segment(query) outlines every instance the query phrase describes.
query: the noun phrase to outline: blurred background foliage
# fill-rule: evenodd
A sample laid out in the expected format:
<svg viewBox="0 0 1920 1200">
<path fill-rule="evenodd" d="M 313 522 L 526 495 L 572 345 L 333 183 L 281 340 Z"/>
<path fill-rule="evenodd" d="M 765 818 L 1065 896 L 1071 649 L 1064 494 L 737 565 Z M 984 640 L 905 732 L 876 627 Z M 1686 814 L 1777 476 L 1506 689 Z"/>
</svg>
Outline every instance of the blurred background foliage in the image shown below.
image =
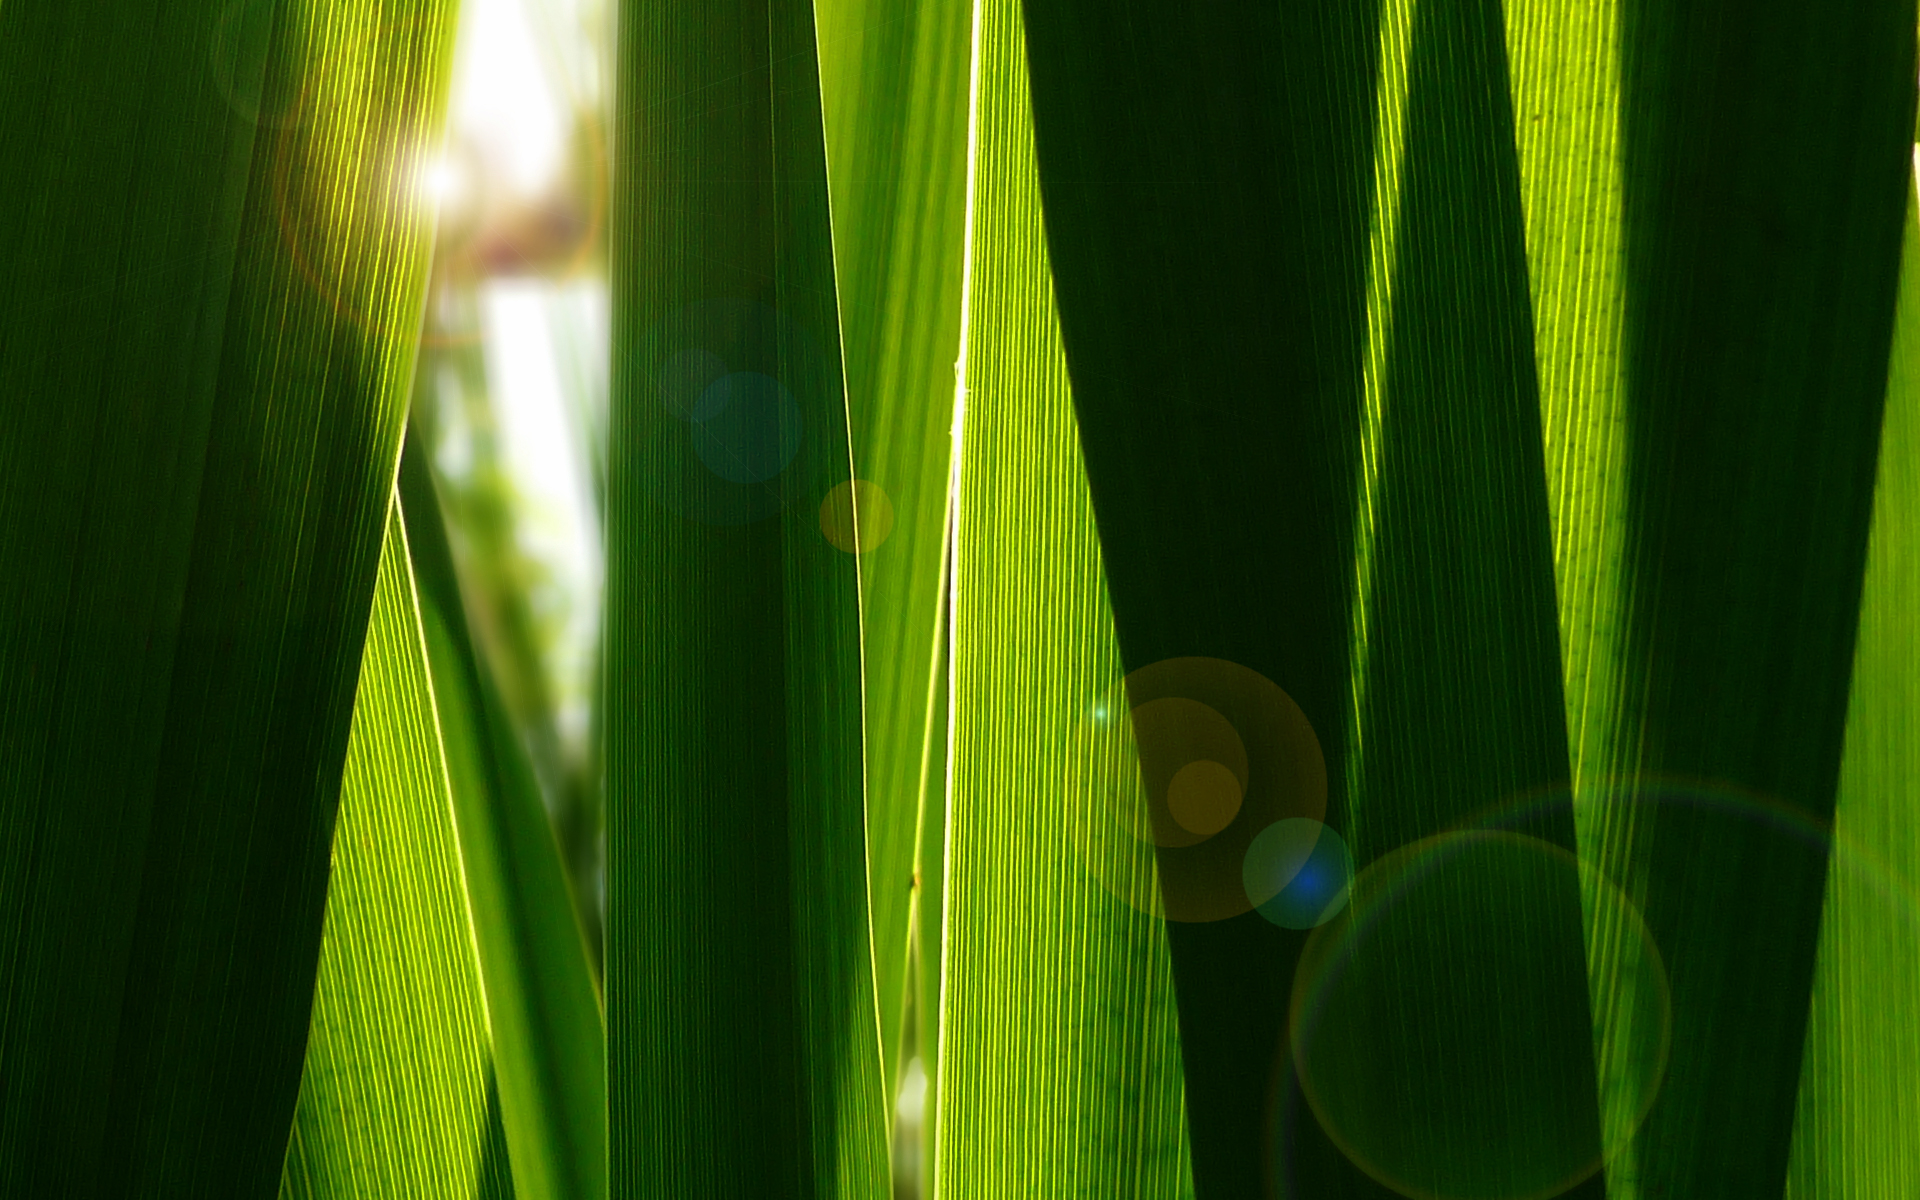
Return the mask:
<svg viewBox="0 0 1920 1200">
<path fill-rule="evenodd" d="M 598 703 L 608 344 L 606 245 L 609 0 L 471 0 L 461 5 L 444 155 L 433 178 L 440 216 L 410 419 L 427 447 L 474 639 L 529 755 L 566 862 L 597 975 L 604 921 L 604 831 Z"/>
</svg>

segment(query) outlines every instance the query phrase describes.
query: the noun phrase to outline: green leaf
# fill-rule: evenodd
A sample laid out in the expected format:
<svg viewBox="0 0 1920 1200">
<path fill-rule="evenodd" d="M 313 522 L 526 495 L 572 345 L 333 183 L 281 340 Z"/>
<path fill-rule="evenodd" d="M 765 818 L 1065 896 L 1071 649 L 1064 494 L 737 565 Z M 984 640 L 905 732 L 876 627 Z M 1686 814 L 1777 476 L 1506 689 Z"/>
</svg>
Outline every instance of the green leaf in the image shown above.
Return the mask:
<svg viewBox="0 0 1920 1200">
<path fill-rule="evenodd" d="M 328 857 L 360 655 L 391 487 L 430 244 L 429 219 L 413 185 L 438 123 L 450 32 L 446 6 L 351 1 L 261 9 L 236 0 L 94 4 L 9 0 L 0 9 L 0 280 L 0 725 L 0 1147 L 0 1191 L 10 1195 L 141 1196 L 268 1194 L 280 1175 L 295 1106 L 322 928 Z"/>
<path fill-rule="evenodd" d="M 567 876 L 533 771 L 494 684 L 469 635 L 441 513 L 422 445 L 408 437 L 398 480 L 419 588 L 420 611 L 471 908 L 492 1036 L 493 1062 L 515 1193 L 522 1200 L 549 1197 L 588 1199 L 606 1195 L 605 1026 Z"/>
<path fill-rule="evenodd" d="M 1894 299 L 1901 204 L 1913 123 L 1914 6 L 1893 0 L 1812 15 L 1795 4 L 1583 4 L 1530 0 L 1507 7 L 1522 190 L 1526 207 L 1582 857 L 1622 882 L 1665 956 L 1672 989 L 1672 1053 L 1660 1100 L 1629 1147 L 1610 1130 L 1609 1195 L 1778 1195 L 1786 1175 L 1829 846 L 1823 830 L 1834 811 Z"/>
<path fill-rule="evenodd" d="M 281 1197 L 508 1197 L 514 1194 L 494 1087 L 487 1012 L 452 800 L 401 506 L 397 494 L 389 517 L 360 678 L 334 841 L 326 920 L 302 1084 L 281 1187 Z"/>
<path fill-rule="evenodd" d="M 612 215 L 614 368 L 610 409 L 605 734 L 609 833 L 607 967 L 611 1187 L 615 1194 L 877 1196 L 886 1189 L 885 1100 L 867 923 L 857 578 L 854 560 L 822 536 L 820 505 L 850 474 L 812 6 L 799 0 L 645 5 L 621 23 Z"/>
<path fill-rule="evenodd" d="M 1910 191 L 1877 478 L 1834 819 L 1832 848 L 1799 1084 L 1786 1194 L 1794 1200 L 1831 1196 L 1901 1196 L 1920 1189 L 1920 1123 L 1914 1119 L 1911 1083 L 1920 1072 L 1920 886 L 1920 794 L 1920 630 L 1913 618 L 1920 609 L 1920 214 Z"/>
<path fill-rule="evenodd" d="M 429 326 L 415 374 L 415 399 L 409 426 L 421 439 L 427 460 L 448 449 L 447 434 L 435 432 L 442 423 L 459 430 L 462 466 L 457 475 L 430 471 L 433 485 L 420 495 L 433 500 L 436 527 L 445 513 L 447 536 L 435 534 L 434 545 L 447 541 L 459 547 L 457 560 L 471 623 L 462 616 L 456 644 L 465 645 L 472 634 L 473 653 L 485 664 L 486 687 L 503 705 L 513 724 L 504 738 L 487 737 L 492 745 L 519 744 L 543 796 L 551 796 L 552 822 L 579 904 L 577 911 L 595 971 L 599 964 L 599 827 L 597 734 L 590 733 L 588 751 L 578 759 L 568 751 L 558 723 L 559 702 L 546 658 L 552 632 L 550 614 L 539 600 L 551 594 L 547 568 L 520 544 L 526 506 L 512 479 L 488 386 L 486 348 L 475 331 L 481 326 L 479 289 L 446 279 L 428 309 Z M 443 608 L 450 613 L 462 607 L 455 578 L 447 577 Z M 458 789 L 462 798 L 486 794 L 486 783 Z M 421 569 L 439 590 L 438 566 Z M 563 937 L 552 944 L 567 947 L 572 939 Z M 603 1037 L 593 1056 L 603 1057 Z M 589 1158 L 605 1159 L 603 1147 Z"/>
<path fill-rule="evenodd" d="M 871 932 L 886 1081 L 891 1092 L 900 1076 L 902 1046 L 909 1037 L 923 1063 L 933 1064 L 935 988 L 920 998 L 909 974 L 911 931 L 921 910 L 938 930 L 938 899 L 919 863 L 938 854 L 939 825 L 921 822 L 923 805 L 943 796 L 945 723 L 935 718 L 946 687 L 939 627 L 946 563 L 954 377 L 961 323 L 971 5 L 963 0 L 822 0 L 817 6 L 833 229 L 855 474 L 885 498 L 862 505 L 860 556 Z M 921 942 L 921 962 L 937 960 L 936 946 Z M 908 1007 L 917 1012 L 916 1030 L 904 1030 Z M 821 519 L 844 521 L 837 507 Z"/>
<path fill-rule="evenodd" d="M 1075 740 L 1097 697 L 1119 680 L 1120 666 L 1055 310 L 1034 153 L 1020 7 L 1011 0 L 992 0 L 976 8 L 966 299 L 951 632 L 952 707 L 945 844 L 935 1194 L 955 1198 L 1020 1194 L 1161 1197 L 1192 1195 L 1178 1042 L 1165 924 L 1151 915 L 1152 863 L 1088 853 L 1069 836 L 1070 811 L 1088 785 Z M 1107 770 L 1125 770 L 1124 757 L 1099 760 Z"/>
<path fill-rule="evenodd" d="M 1290 706 L 1220 710 L 1244 744 L 1252 774 L 1228 824 L 1191 848 L 1161 846 L 1195 1188 L 1199 1195 L 1517 1195 L 1565 1191 L 1599 1165 L 1573 822 L 1565 810 L 1526 822 L 1537 864 L 1397 906 L 1395 890 L 1355 887 L 1352 914 L 1309 934 L 1251 909 L 1243 872 L 1281 819 L 1322 819 L 1364 871 L 1416 843 L 1475 872 L 1497 869 L 1498 858 L 1451 857 L 1428 842 L 1504 798 L 1563 780 L 1567 769 L 1521 218 L 1496 5 L 1387 2 L 1376 5 L 1219 6 L 1202 12 L 1071 3 L 1029 7 L 1035 137 L 1061 327 L 1124 671 L 1179 689 L 1155 696 L 1217 704 L 1213 680 L 1260 679 Z M 1387 970 L 1424 965 L 1344 1009 L 1365 1035 L 1323 1051 L 1310 1042 L 1329 980 L 1312 966 L 1376 952 Z M 1336 1115 L 1304 1066 L 1337 1050 L 1344 1098 Z M 1173 910 L 1175 887 L 1220 897 L 1217 908 Z"/>
</svg>

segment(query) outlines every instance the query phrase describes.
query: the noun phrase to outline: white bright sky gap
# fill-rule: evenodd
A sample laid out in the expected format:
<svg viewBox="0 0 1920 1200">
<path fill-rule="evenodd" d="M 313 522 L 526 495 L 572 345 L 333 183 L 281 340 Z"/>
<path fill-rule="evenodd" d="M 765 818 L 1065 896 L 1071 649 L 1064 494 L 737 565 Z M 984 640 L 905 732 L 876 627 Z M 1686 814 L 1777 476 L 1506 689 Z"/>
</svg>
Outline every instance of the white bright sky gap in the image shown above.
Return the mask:
<svg viewBox="0 0 1920 1200">
<path fill-rule="evenodd" d="M 565 396 L 561 346 L 554 337 L 557 323 L 573 321 L 585 336 L 577 340 L 596 349 L 604 346 L 606 322 L 595 311 L 604 307 L 605 286 L 596 280 L 559 284 L 543 279 L 496 279 L 483 286 L 481 298 L 486 369 L 506 468 L 521 497 L 515 536 L 523 554 L 549 567 L 565 601 L 563 633 L 549 661 L 568 734 L 583 735 L 602 582 L 600 533 L 593 507 L 582 439 Z"/>
<path fill-rule="evenodd" d="M 581 422 L 586 410 L 604 403 L 608 329 L 606 283 L 596 278 L 561 281 L 529 277 L 489 279 L 480 285 L 481 328 L 488 390 L 498 429 L 498 450 L 521 501 L 514 533 L 521 552 L 547 569 L 558 594 L 534 595 L 535 609 L 558 607 L 562 633 L 547 660 L 565 735 L 584 737 L 603 575 L 600 533 L 594 511 Z M 555 0 L 462 0 L 449 114 L 450 134 L 477 150 L 482 179 L 463 179 L 460 159 L 449 162 L 437 190 L 445 203 L 467 204 L 480 189 L 499 199 L 533 201 L 554 183 L 564 162 L 569 106 L 563 97 L 581 92 L 580 80 L 555 80 L 549 62 L 591 62 L 593 47 L 543 44 L 540 34 L 581 27 L 577 20 L 565 20 Z M 450 446 L 442 464 L 456 466 L 459 448 Z M 587 399 L 567 396 L 568 387 L 589 392 Z"/>
<path fill-rule="evenodd" d="M 486 170 L 520 198 L 532 198 L 553 181 L 562 162 L 567 124 L 561 89 L 556 88 L 542 59 L 535 24 L 523 0 L 461 0 L 448 123 L 454 137 L 478 147 Z"/>
</svg>

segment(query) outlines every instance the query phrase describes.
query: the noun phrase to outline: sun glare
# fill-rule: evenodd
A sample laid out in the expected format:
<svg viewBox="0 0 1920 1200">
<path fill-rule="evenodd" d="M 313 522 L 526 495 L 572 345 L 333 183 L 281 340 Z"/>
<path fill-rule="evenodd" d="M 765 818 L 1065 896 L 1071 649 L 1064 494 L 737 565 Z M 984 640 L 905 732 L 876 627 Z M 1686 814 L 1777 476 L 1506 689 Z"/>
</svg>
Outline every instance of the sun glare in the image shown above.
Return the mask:
<svg viewBox="0 0 1920 1200">
<path fill-rule="evenodd" d="M 466 182 L 462 172 L 452 164 L 444 160 L 435 160 L 429 164 L 423 174 L 422 188 L 427 199 L 444 209 L 458 206 L 466 195 Z"/>
<path fill-rule="evenodd" d="M 554 181 L 565 158 L 566 111 L 542 57 L 538 37 L 523 0 L 466 0 L 461 7 L 449 118 L 455 137 L 473 146 L 485 171 L 502 187 L 522 197 L 536 196 Z"/>
</svg>

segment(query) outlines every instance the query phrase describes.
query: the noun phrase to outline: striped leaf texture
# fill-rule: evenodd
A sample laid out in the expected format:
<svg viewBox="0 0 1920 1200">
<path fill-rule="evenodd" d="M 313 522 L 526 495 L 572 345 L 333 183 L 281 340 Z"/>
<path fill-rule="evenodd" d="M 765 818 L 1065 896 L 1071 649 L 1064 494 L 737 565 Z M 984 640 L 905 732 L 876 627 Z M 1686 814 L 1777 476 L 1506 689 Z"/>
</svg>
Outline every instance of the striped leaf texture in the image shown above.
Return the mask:
<svg viewBox="0 0 1920 1200">
<path fill-rule="evenodd" d="M 1840 1195 L 1899 1196 L 1920 1187 L 1920 1118 L 1909 1083 L 1920 1066 L 1920 932 L 1920 842 L 1913 819 L 1916 758 L 1920 753 L 1920 647 L 1911 615 L 1920 609 L 1920 554 L 1915 541 L 1920 515 L 1920 224 L 1910 192 L 1878 466 L 1818 946 L 1795 1112 L 1786 1194 L 1795 1199 Z"/>
<path fill-rule="evenodd" d="M 858 504 L 871 931 L 884 1070 L 890 1096 L 902 1076 L 904 1046 L 929 1069 L 938 1062 L 934 1047 L 937 969 L 939 814 L 922 815 L 945 798 L 944 640 L 939 630 L 945 584 L 951 432 L 963 282 L 971 7 L 965 0 L 821 0 L 816 5 L 837 291 Z M 836 503 L 820 519 L 842 537 L 843 509 Z"/>
<path fill-rule="evenodd" d="M 492 675 L 474 647 L 458 588 L 452 553 L 422 443 L 409 430 L 396 489 L 404 510 L 438 724 L 439 746 L 444 753 L 485 994 L 500 1117 L 517 1197 L 597 1197 L 606 1195 L 605 1023 L 559 845 L 546 813 L 532 764 L 516 735 Z"/>
<path fill-rule="evenodd" d="M 1107 778 L 1126 769 L 1124 744 L 1086 736 L 1097 706 L 1119 680 L 1120 658 L 1080 448 L 1042 218 L 1020 6 L 1008 1 L 975 6 L 965 323 L 962 333 L 950 636 L 951 666 L 934 1194 L 943 1197 L 1033 1195 L 1161 1197 L 1192 1195 L 1166 924 L 1153 916 L 1154 866 L 1105 842 L 1074 839 L 1076 819 Z"/>
<path fill-rule="evenodd" d="M 507 1197 L 513 1194 L 493 1069 L 486 1005 L 427 653 L 401 506 L 397 496 L 389 517 L 360 676 L 336 827 L 324 934 L 303 1078 L 280 1190 L 286 1200 L 332 1197 Z"/>
<path fill-rule="evenodd" d="M 0 397 L 0 974 L 0 1194 L 28 1196 L 269 1195 L 279 1179 L 296 1105 L 321 941 L 332 836 L 363 642 L 389 503 L 430 245 L 430 216 L 416 185 L 443 106 L 449 5 L 354 1 L 310 5 L 201 0 L 74 4 L 11 0 L 0 6 Z"/>
<path fill-rule="evenodd" d="M 1141 12 L 1121 22 L 1094 4 L 1029 8 L 1038 168 L 1067 363 L 1141 753 L 1149 748 L 1136 681 L 1170 676 L 1171 697 L 1227 714 L 1252 772 L 1211 853 L 1155 836 L 1167 901 L 1196 1195 L 1518 1195 L 1568 1191 L 1599 1152 L 1573 823 L 1567 811 L 1535 813 L 1506 833 L 1521 843 L 1432 842 L 1501 800 L 1564 779 L 1567 759 L 1526 270 L 1497 6 L 1384 4 Z M 1404 883 L 1354 893 L 1351 915 L 1315 933 L 1253 909 L 1243 885 L 1259 839 L 1284 834 L 1280 821 L 1303 821 L 1345 841 L 1362 879 L 1450 880 L 1430 891 Z M 1262 708 L 1222 708 L 1248 676 L 1284 699 Z M 1324 782 L 1288 783 L 1307 761 L 1324 764 Z M 1153 736 L 1185 759 L 1180 729 Z"/>
<path fill-rule="evenodd" d="M 628 10 L 620 31 L 613 209 L 613 356 L 609 454 L 605 729 L 608 836 L 607 994 L 610 1181 L 614 1195 L 868 1197 L 887 1190 L 887 1120 L 868 917 L 857 565 L 821 529 L 821 505 L 851 477 L 813 6 L 794 0 L 675 3 Z"/>
<path fill-rule="evenodd" d="M 282 1188 L 285 1196 L 381 1195 L 604 1196 L 604 1043 L 599 1006 L 557 844 L 529 764 L 469 637 L 436 493 L 417 440 L 406 441 L 355 710 L 306 1070 Z"/>
<path fill-rule="evenodd" d="M 1657 1099 L 1638 1132 L 1609 1131 L 1610 1196 L 1780 1195 L 1791 1157 L 1817 1162 L 1826 1150 L 1796 1145 L 1803 1048 L 1832 1046 L 1837 1030 L 1807 1026 L 1822 922 L 1836 938 L 1831 969 L 1851 960 L 1844 908 L 1824 919 L 1822 899 L 1856 886 L 1831 837 L 1847 739 L 1869 754 L 1894 654 L 1861 591 L 1893 324 L 1913 116 L 1915 11 L 1909 3 L 1866 4 L 1817 18 L 1789 4 L 1670 6 L 1516 3 L 1506 9 L 1517 137 L 1529 243 L 1578 823 L 1583 858 L 1625 887 L 1664 958 L 1671 985 L 1671 1053 Z M 1899 473 L 1892 468 L 1881 526 L 1899 537 Z M 1589 943 L 1604 960 L 1620 938 L 1597 920 Z M 1891 558 L 1877 586 L 1898 586 Z"/>
<path fill-rule="evenodd" d="M 438 145 L 454 0 L 0 0 L 0 1197 L 377 1197 L 1230 1200 L 1903 1200 L 1920 1192 L 1920 180 L 1914 0 L 1296 0 L 1185 5 L 1079 0 L 625 0 L 618 8 L 608 210 L 613 337 L 603 487 L 607 587 L 594 742 L 604 750 L 605 940 L 571 891 L 584 825 L 557 837 L 530 757 L 472 632 L 424 443 L 403 438 L 433 229 L 422 176 Z M 511 600 L 531 647 L 538 604 Z"/>
</svg>

